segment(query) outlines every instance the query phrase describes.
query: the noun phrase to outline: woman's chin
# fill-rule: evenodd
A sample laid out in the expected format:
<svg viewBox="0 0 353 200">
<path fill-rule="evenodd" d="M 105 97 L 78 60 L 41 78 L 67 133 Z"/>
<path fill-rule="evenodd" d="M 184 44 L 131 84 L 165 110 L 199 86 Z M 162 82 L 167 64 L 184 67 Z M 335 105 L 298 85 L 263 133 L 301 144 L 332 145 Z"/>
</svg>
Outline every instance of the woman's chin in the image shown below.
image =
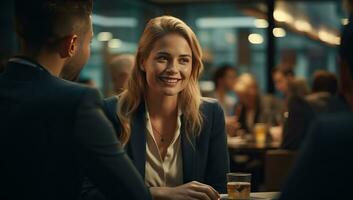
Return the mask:
<svg viewBox="0 0 353 200">
<path fill-rule="evenodd" d="M 161 91 L 161 93 L 165 96 L 176 96 L 178 95 L 180 91 L 176 88 L 163 88 Z"/>
<path fill-rule="evenodd" d="M 163 95 L 168 96 L 177 96 L 179 92 L 171 91 L 165 91 L 164 90 Z"/>
</svg>

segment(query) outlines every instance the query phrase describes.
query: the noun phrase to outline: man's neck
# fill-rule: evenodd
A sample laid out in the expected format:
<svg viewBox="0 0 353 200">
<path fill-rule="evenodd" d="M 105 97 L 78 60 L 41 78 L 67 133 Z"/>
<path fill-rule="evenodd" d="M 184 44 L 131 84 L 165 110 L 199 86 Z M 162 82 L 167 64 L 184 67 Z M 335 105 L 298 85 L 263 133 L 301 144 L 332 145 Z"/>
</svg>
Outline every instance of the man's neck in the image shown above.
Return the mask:
<svg viewBox="0 0 353 200">
<path fill-rule="evenodd" d="M 29 51 L 22 51 L 21 55 L 30 59 L 34 60 L 47 70 L 54 76 L 59 77 L 64 65 L 64 61 L 56 54 L 55 53 L 51 53 L 44 51 L 42 51 L 36 55 L 31 54 Z"/>
</svg>

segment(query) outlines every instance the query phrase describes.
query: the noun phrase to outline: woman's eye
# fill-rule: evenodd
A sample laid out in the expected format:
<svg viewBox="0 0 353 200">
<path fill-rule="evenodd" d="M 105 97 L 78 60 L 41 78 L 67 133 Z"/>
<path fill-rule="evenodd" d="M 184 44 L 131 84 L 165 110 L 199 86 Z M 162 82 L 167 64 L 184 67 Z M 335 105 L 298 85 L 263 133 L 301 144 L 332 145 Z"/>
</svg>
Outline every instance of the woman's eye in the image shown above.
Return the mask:
<svg viewBox="0 0 353 200">
<path fill-rule="evenodd" d="M 158 58 L 157 56 L 157 61 L 162 62 L 163 62 L 167 61 L 167 57 L 165 56 L 159 56 Z"/>
<path fill-rule="evenodd" d="M 180 61 L 180 63 L 185 64 L 189 63 L 189 59 L 187 58 L 181 58 Z"/>
</svg>

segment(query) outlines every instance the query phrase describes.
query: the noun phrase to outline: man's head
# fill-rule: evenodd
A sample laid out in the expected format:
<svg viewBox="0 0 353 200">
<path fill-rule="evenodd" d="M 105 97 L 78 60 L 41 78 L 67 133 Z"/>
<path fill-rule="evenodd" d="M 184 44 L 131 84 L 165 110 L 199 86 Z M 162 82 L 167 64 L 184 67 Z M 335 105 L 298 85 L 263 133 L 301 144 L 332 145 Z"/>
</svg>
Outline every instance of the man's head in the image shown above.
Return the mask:
<svg viewBox="0 0 353 200">
<path fill-rule="evenodd" d="M 323 70 L 319 70 L 315 72 L 313 80 L 312 89 L 312 93 L 323 92 L 327 92 L 331 94 L 332 95 L 336 94 L 337 90 L 337 80 L 336 75 L 327 71 Z"/>
<path fill-rule="evenodd" d="M 340 71 L 340 77 L 341 85 L 340 83 L 341 91 L 341 92 L 345 94 L 349 94 L 353 95 L 353 26 L 352 17 L 349 24 L 344 27 L 341 36 L 341 44 L 339 49 Z"/>
<path fill-rule="evenodd" d="M 38 57 L 43 52 L 49 52 L 58 55 L 64 62 L 64 67 L 62 71 L 62 77 L 69 79 L 76 77 L 88 59 L 90 54 L 90 43 L 92 36 L 91 11 L 92 13 L 92 0 L 37 0 L 29 1 L 15 0 L 15 9 L 16 31 L 22 45 L 22 50 L 34 57 Z"/>
<path fill-rule="evenodd" d="M 279 68 L 275 68 L 272 72 L 273 81 L 275 85 L 276 90 L 280 92 L 285 95 L 288 95 L 288 87 L 289 83 L 294 77 L 294 73 L 292 69 L 288 69 L 277 67 Z"/>
<path fill-rule="evenodd" d="M 132 72 L 133 67 L 135 63 L 135 56 L 128 54 L 123 54 L 113 58 L 109 65 L 112 80 L 114 93 L 115 92 L 117 94 L 121 93 L 127 86 L 128 79 L 129 79 Z"/>
<path fill-rule="evenodd" d="M 235 68 L 229 65 L 225 64 L 218 68 L 214 74 L 213 80 L 215 85 L 216 89 L 220 88 L 224 88 L 226 90 L 233 90 L 236 80 L 236 72 Z"/>
</svg>

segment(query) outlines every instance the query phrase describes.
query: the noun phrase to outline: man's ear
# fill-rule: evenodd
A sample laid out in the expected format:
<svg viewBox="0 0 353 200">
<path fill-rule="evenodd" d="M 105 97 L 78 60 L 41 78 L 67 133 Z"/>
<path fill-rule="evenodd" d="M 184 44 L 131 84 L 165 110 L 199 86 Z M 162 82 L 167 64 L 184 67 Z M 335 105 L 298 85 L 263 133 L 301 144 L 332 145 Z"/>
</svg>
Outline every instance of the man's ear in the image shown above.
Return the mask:
<svg viewBox="0 0 353 200">
<path fill-rule="evenodd" d="M 77 51 L 78 45 L 78 36 L 75 34 L 74 34 L 66 37 L 62 40 L 59 51 L 61 58 L 65 58 L 72 57 L 75 53 Z"/>
</svg>

